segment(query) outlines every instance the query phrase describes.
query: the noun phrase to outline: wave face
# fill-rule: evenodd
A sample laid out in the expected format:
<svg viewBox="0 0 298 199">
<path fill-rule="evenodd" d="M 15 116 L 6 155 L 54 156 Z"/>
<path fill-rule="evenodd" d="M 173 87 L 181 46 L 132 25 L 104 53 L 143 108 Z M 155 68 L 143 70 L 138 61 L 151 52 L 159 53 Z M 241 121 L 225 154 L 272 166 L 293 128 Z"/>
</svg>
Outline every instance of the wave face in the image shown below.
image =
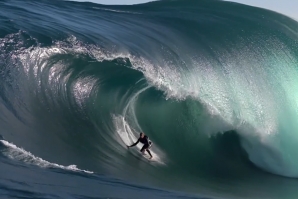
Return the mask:
<svg viewBox="0 0 298 199">
<path fill-rule="evenodd" d="M 155 186 L 208 194 L 226 192 L 224 187 L 237 190 L 233 185 L 243 186 L 246 194 L 252 194 L 248 190 L 267 186 L 275 180 L 278 188 L 278 179 L 275 175 L 294 178 L 298 177 L 298 160 L 296 156 L 298 148 L 298 47 L 298 25 L 296 21 L 274 12 L 229 2 L 208 0 L 195 1 L 189 0 L 161 1 L 131 6 L 107 6 L 90 3 L 81 3 L 65 1 L 5 0 L 0 2 L 0 118 L 1 134 L 6 139 L 1 142 L 26 149 L 32 158 L 40 157 L 48 164 L 54 162 L 60 165 L 77 165 L 82 169 Z M 137 138 L 140 131 L 144 131 L 153 142 L 154 161 L 148 161 L 140 156 L 137 149 L 126 149 L 126 145 L 132 144 Z"/>
</svg>

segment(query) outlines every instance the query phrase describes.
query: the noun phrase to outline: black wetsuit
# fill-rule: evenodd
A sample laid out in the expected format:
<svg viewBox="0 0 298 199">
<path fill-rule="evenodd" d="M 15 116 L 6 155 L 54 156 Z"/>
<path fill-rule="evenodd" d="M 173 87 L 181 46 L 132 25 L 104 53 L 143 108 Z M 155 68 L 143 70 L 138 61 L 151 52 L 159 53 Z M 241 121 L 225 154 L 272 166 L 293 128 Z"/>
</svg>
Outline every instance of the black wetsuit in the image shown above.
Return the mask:
<svg viewBox="0 0 298 199">
<path fill-rule="evenodd" d="M 153 143 L 149 140 L 148 136 L 144 136 L 142 139 L 141 137 L 137 140 L 138 141 L 129 147 L 131 147 L 136 146 L 140 141 L 143 145 L 144 143 L 144 145 L 140 151 L 143 152 L 145 150 L 148 152 L 151 157 L 152 157 L 151 152 L 150 153 L 149 148 L 152 144 Z"/>
</svg>

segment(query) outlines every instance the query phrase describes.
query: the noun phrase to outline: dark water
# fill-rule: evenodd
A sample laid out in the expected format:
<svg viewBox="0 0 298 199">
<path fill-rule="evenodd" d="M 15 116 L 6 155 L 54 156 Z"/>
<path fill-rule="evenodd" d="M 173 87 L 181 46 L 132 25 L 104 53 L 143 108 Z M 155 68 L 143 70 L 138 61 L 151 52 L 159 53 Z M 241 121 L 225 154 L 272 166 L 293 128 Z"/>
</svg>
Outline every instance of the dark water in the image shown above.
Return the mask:
<svg viewBox="0 0 298 199">
<path fill-rule="evenodd" d="M 90 3 L 49 0 L 1 0 L 0 5 L 0 160 L 0 198 L 208 198 L 298 198 L 298 160 L 297 156 L 298 144 L 298 22 L 273 12 L 234 3 L 209 0 L 196 1 L 192 0 L 163 1 L 131 6 L 106 6 Z M 137 138 L 140 131 L 144 131 L 154 143 L 152 150 L 155 158 L 150 162 L 137 151 L 141 146 L 127 150 L 125 145 L 132 144 Z"/>
</svg>

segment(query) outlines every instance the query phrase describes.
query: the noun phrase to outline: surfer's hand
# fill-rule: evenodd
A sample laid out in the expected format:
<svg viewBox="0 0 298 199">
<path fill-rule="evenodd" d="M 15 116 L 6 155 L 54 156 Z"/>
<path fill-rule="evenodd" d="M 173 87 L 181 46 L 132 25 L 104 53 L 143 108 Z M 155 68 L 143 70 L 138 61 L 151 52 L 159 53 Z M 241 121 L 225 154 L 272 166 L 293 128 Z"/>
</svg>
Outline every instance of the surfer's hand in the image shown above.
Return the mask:
<svg viewBox="0 0 298 199">
<path fill-rule="evenodd" d="M 129 149 L 130 146 L 127 145 L 127 149 Z"/>
</svg>

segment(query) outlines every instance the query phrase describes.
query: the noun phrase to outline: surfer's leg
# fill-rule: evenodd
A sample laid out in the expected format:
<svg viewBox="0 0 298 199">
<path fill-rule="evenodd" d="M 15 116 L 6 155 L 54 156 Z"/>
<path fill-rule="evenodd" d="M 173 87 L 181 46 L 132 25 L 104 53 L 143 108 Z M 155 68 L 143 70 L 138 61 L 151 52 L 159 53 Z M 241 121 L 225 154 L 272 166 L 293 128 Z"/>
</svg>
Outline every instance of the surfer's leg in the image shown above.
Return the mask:
<svg viewBox="0 0 298 199">
<path fill-rule="evenodd" d="M 143 153 L 145 152 L 145 150 L 150 146 L 147 144 L 145 144 L 140 151 Z"/>
<path fill-rule="evenodd" d="M 150 156 L 151 159 L 153 157 L 149 149 L 146 149 L 146 150 Z"/>
</svg>

